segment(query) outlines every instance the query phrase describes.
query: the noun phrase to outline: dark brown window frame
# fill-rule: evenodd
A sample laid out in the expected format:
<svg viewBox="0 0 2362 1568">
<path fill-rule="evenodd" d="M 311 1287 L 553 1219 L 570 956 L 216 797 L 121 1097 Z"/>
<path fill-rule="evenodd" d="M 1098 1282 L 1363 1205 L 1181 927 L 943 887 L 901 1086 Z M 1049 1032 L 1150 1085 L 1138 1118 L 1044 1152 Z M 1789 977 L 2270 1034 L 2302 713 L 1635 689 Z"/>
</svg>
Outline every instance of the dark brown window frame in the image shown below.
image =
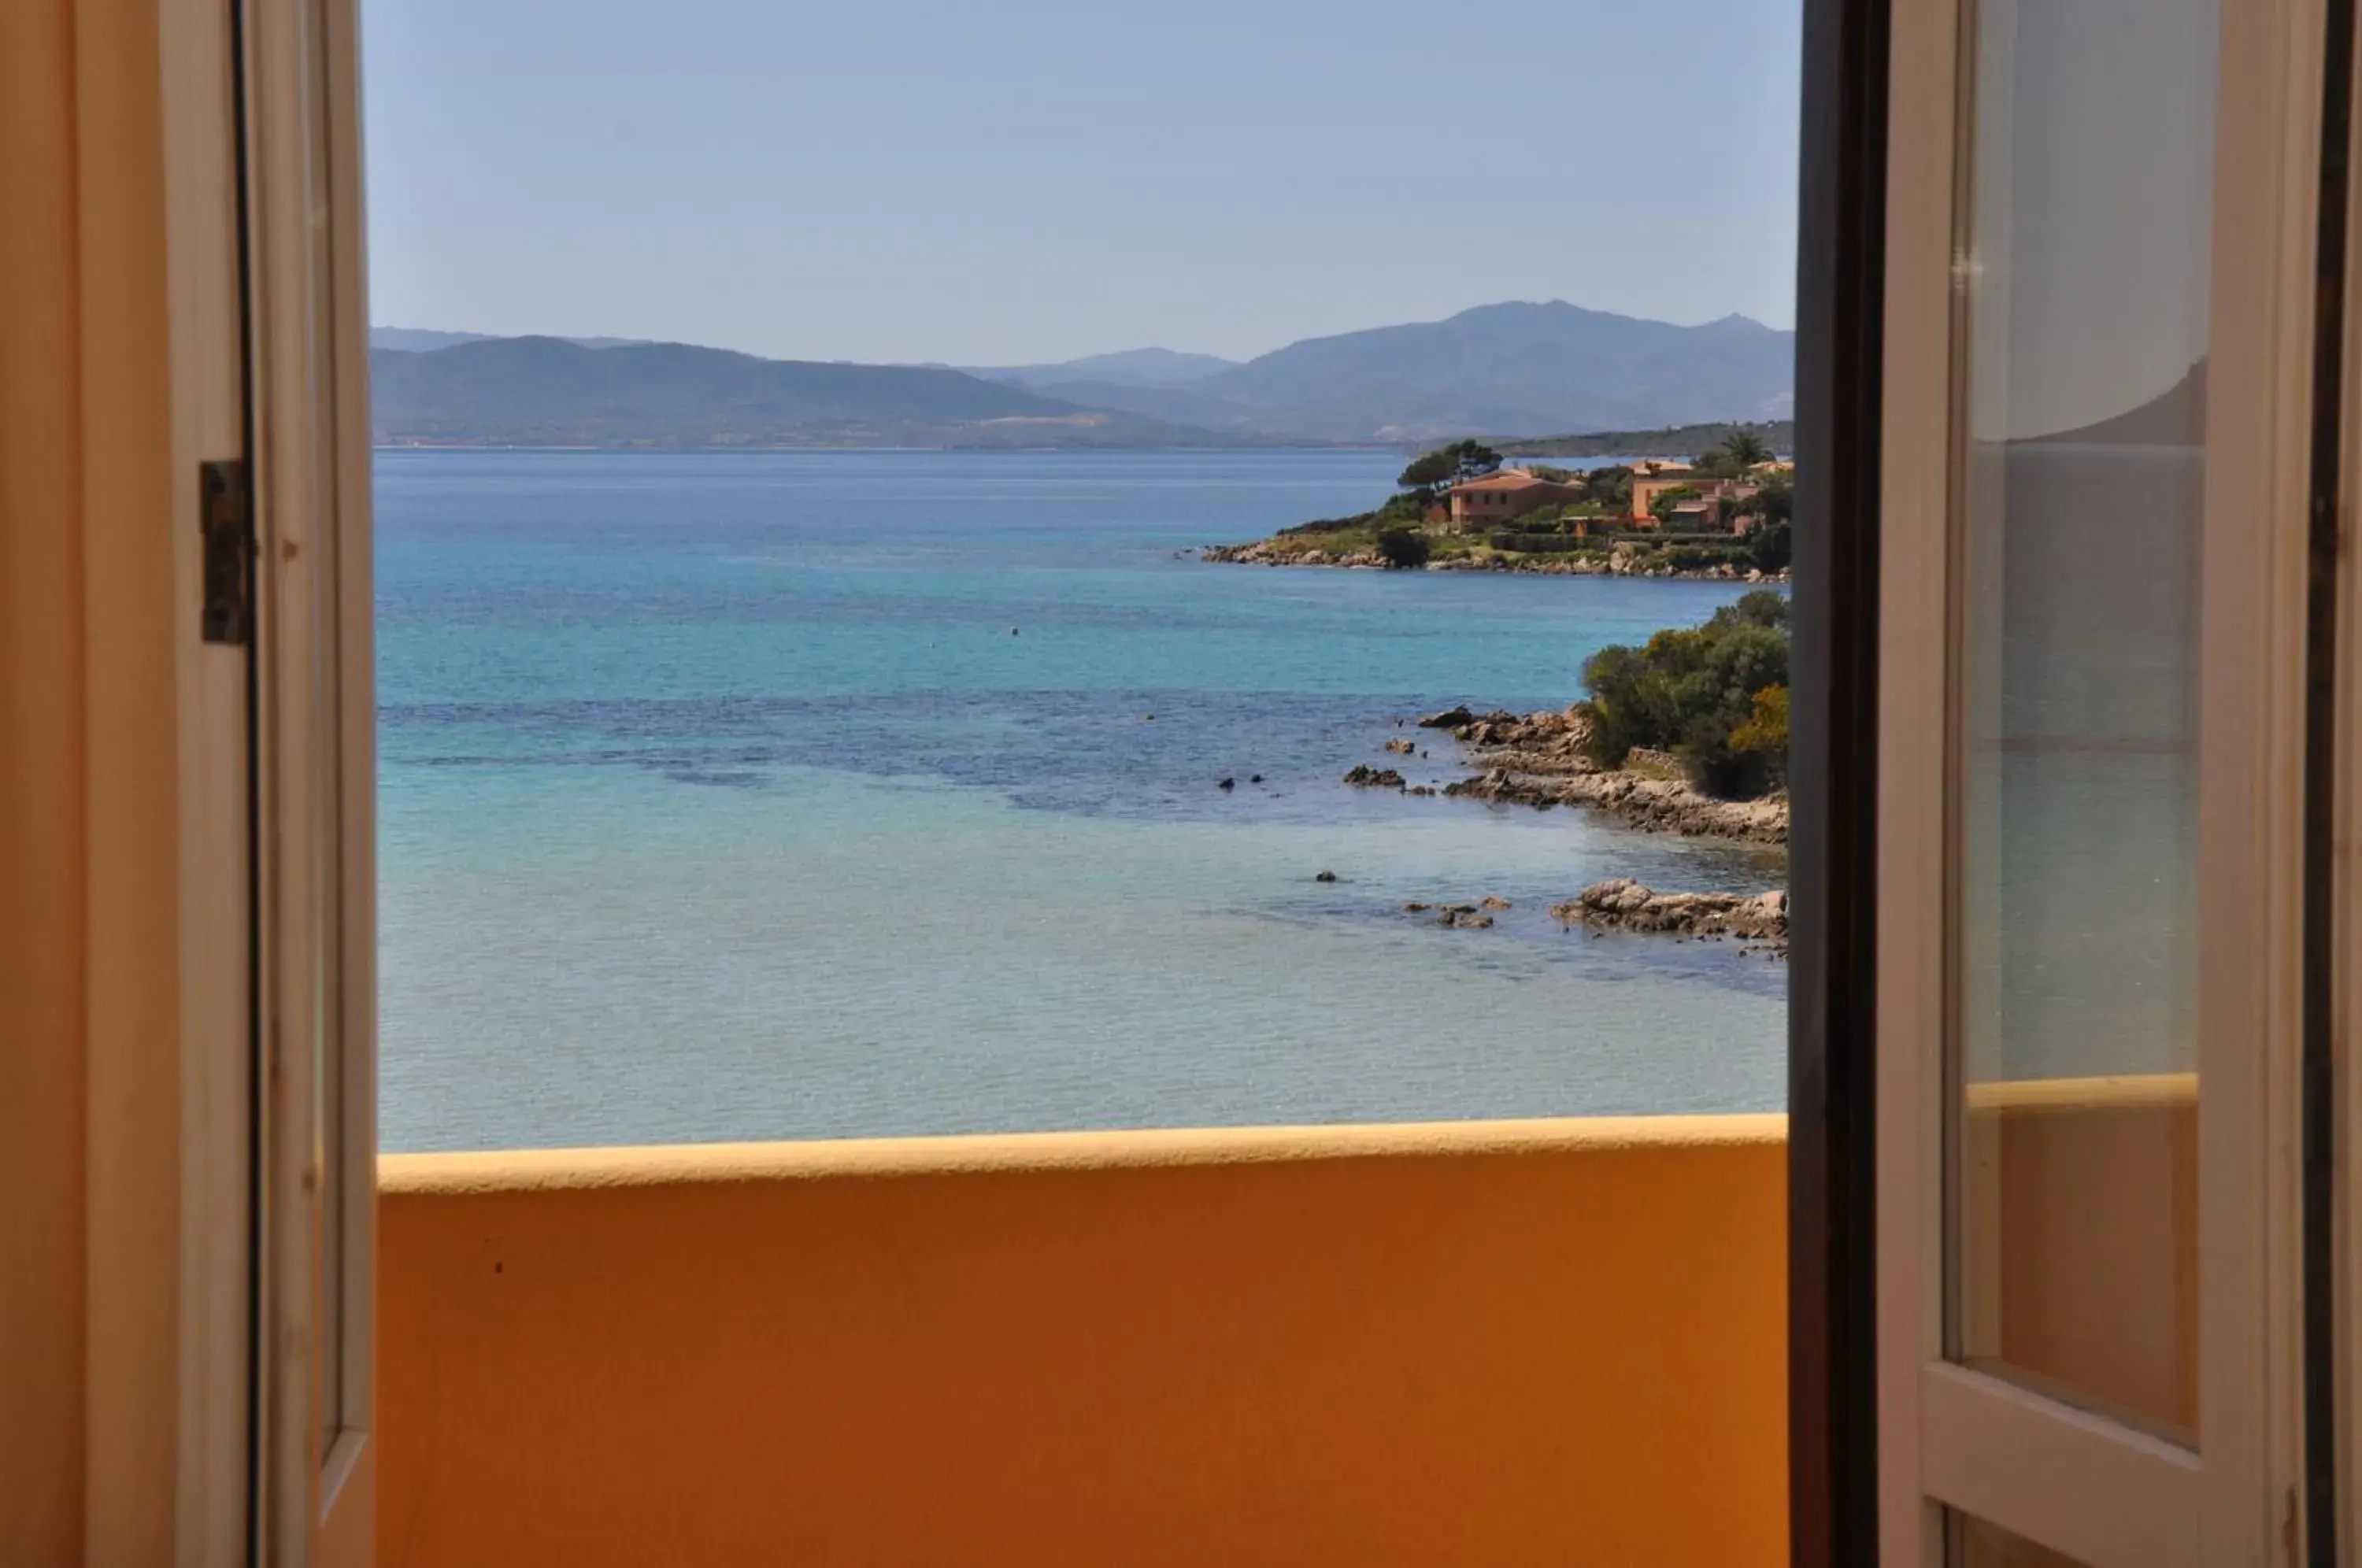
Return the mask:
<svg viewBox="0 0 2362 1568">
<path fill-rule="evenodd" d="M 1874 1218 L 1876 800 L 1882 381 L 1890 0 L 1805 0 L 1798 259 L 1794 549 L 1789 1159 L 1791 1561 L 1799 1567 L 1874 1564 L 1878 1557 Z"/>
</svg>

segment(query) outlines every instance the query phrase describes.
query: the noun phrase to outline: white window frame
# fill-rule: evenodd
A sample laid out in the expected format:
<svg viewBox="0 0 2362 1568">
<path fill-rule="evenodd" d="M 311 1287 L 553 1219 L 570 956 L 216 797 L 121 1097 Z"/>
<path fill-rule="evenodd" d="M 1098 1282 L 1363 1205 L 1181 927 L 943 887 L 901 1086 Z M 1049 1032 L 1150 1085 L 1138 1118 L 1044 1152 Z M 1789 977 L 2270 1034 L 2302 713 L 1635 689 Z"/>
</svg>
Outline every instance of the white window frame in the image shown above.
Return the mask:
<svg viewBox="0 0 2362 1568">
<path fill-rule="evenodd" d="M 2299 1518 L 2298 1085 L 2304 567 L 2322 13 L 2320 0 L 2225 0 L 2219 61 L 2202 574 L 2199 1032 L 2200 1436 L 2194 1452 L 1944 1358 L 1944 1173 L 1948 650 L 1957 170 L 1963 7 L 1959 0 L 1898 0 L 1893 13 L 1888 151 L 1882 514 L 1878 903 L 1878 1378 L 1881 1561 L 1896 1566 L 1945 1561 L 1944 1508 L 1956 1508 L 2096 1568 L 2213 1568 L 2278 1560 Z"/>
<path fill-rule="evenodd" d="M 265 1093 L 260 1096 L 259 1244 L 263 1255 L 256 1519 L 264 1562 L 342 1568 L 372 1560 L 374 1526 L 375 978 L 373 625 L 358 20 L 353 0 L 243 0 L 248 272 L 257 531 L 258 866 Z"/>
<path fill-rule="evenodd" d="M 181 973 L 177 1465 L 172 1499 L 176 1561 L 227 1568 L 248 1561 L 252 1485 L 248 1441 L 253 1411 L 251 1161 L 253 1068 L 248 691 L 246 649 L 204 643 L 199 627 L 204 572 L 196 476 L 202 463 L 240 457 L 245 442 L 235 26 L 228 4 L 178 3 L 157 7 L 166 259 L 175 667 Z M 93 1476 L 107 1509 L 118 1507 L 125 1477 Z M 98 1290 L 131 1289 L 129 1281 L 98 1277 Z"/>
</svg>

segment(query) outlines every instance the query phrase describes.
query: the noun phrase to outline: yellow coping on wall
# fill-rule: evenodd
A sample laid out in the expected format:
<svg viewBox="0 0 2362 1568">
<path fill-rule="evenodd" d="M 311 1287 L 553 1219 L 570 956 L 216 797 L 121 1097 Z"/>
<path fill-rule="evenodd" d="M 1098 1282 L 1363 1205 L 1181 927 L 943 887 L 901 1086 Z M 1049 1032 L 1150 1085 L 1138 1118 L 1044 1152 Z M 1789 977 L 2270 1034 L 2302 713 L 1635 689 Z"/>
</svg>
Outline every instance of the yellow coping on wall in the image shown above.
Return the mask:
<svg viewBox="0 0 2362 1568">
<path fill-rule="evenodd" d="M 378 1559 L 382 1568 L 812 1563 L 1098 1565 L 1631 1563 L 1670 1568 L 1779 1563 L 1785 1556 L 1785 1149 L 1778 1115 L 1127 1132 L 390 1156 L 381 1161 Z"/>
<path fill-rule="evenodd" d="M 1509 1120 L 1446 1122 L 1244 1127 L 509 1150 L 380 1155 L 377 1171 L 381 1194 L 414 1195 L 719 1184 L 844 1177 L 1267 1164 L 1337 1159 L 1418 1157 L 1784 1143 L 1787 1118 L 1768 1113 Z"/>
<path fill-rule="evenodd" d="M 2196 1073 L 1974 1082 L 1966 1087 L 1965 1099 L 1970 1110 L 2028 1111 L 2163 1109 L 2196 1104 L 2200 1091 L 2200 1078 Z"/>
</svg>

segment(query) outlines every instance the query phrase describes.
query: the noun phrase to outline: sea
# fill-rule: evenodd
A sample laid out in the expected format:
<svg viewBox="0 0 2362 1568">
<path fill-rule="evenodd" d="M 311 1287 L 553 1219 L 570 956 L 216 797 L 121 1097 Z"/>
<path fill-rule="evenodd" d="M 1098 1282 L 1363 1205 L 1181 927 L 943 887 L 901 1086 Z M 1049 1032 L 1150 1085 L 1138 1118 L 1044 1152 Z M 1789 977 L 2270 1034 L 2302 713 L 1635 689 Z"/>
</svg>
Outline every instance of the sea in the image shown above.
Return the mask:
<svg viewBox="0 0 2362 1568">
<path fill-rule="evenodd" d="M 1703 619 L 1740 590 L 1711 582 L 1243 567 L 1199 561 L 1191 549 L 1365 509 L 1389 492 L 1401 455 L 1377 451 L 624 453 L 386 449 L 375 454 L 381 1147 L 404 1151 L 1096 1129 L 1776 1110 L 1783 1101 L 1785 965 L 1728 944 L 1563 930 L 1547 907 L 1610 875 L 1671 889 L 1769 889 L 1786 877 L 1780 852 L 1643 834 L 1594 815 L 1347 788 L 1340 776 L 1363 761 L 1438 784 L 1466 775 L 1449 737 L 1408 722 L 1455 702 L 1524 712 L 1566 706 L 1593 650 Z M 1403 904 L 1507 899 L 1492 930 L 1441 930 Z"/>
</svg>

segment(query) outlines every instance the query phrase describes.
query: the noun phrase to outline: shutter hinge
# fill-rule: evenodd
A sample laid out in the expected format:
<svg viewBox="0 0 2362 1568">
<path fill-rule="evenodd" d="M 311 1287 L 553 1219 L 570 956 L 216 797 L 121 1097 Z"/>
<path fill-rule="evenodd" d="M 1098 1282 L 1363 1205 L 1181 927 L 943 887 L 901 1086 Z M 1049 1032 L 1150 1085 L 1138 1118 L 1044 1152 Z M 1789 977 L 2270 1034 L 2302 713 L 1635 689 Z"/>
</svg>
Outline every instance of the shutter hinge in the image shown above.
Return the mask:
<svg viewBox="0 0 2362 1568">
<path fill-rule="evenodd" d="M 254 537 L 254 514 L 248 467 L 243 459 L 203 461 L 200 466 L 200 519 L 204 543 L 201 629 L 204 642 L 244 646 L 251 637 Z"/>
</svg>

